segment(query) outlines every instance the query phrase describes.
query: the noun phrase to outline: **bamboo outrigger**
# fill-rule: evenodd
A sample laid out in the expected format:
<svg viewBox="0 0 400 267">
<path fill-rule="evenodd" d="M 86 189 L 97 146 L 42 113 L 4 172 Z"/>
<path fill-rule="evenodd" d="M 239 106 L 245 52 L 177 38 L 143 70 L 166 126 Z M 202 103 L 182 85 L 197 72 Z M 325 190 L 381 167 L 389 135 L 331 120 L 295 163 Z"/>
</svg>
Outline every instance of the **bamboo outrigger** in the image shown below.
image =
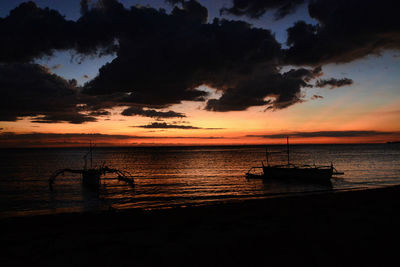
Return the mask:
<svg viewBox="0 0 400 267">
<path fill-rule="evenodd" d="M 51 189 L 55 181 L 56 177 L 60 175 L 60 174 L 64 175 L 64 173 L 77 173 L 81 174 L 82 180 L 82 184 L 84 187 L 97 190 L 99 188 L 101 177 L 109 173 L 116 174 L 119 181 L 123 181 L 130 185 L 130 186 L 134 186 L 134 180 L 133 176 L 126 171 L 124 171 L 117 169 L 110 168 L 103 163 L 102 165 L 96 168 L 93 168 L 93 159 L 92 152 L 93 148 L 91 144 L 90 145 L 89 151 L 84 157 L 84 168 L 79 170 L 67 168 L 58 170 L 53 173 L 49 179 L 49 185 Z M 90 168 L 87 168 L 87 158 L 90 154 Z"/>
</svg>

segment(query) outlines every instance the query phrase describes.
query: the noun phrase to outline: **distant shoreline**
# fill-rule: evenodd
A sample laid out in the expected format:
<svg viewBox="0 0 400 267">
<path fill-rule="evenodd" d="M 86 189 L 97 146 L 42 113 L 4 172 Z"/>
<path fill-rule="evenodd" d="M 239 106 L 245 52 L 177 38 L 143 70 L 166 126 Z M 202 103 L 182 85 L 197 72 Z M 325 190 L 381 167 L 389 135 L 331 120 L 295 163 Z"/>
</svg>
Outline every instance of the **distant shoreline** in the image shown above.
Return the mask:
<svg viewBox="0 0 400 267">
<path fill-rule="evenodd" d="M 178 148 L 203 147 L 207 148 L 218 147 L 262 147 L 269 146 L 273 147 L 278 146 L 286 146 L 286 144 L 225 144 L 216 145 L 212 144 L 205 145 L 201 144 L 197 145 L 190 144 L 192 145 L 173 145 L 175 144 L 167 145 L 141 145 L 119 146 L 101 146 L 96 144 L 96 149 L 101 148 L 99 149 L 108 148 L 112 149 L 119 148 L 123 149 L 128 148 Z M 393 142 L 369 143 L 307 143 L 294 143 L 289 146 L 310 146 L 317 145 L 315 146 L 336 145 L 376 145 L 395 144 L 400 143 L 400 141 Z M 75 146 L 48 146 L 16 147 L 0 147 L 0 149 L 6 150 L 9 149 L 50 149 L 54 148 L 61 149 L 59 148 L 74 149 L 88 149 L 89 143 L 87 145 Z"/>
</svg>

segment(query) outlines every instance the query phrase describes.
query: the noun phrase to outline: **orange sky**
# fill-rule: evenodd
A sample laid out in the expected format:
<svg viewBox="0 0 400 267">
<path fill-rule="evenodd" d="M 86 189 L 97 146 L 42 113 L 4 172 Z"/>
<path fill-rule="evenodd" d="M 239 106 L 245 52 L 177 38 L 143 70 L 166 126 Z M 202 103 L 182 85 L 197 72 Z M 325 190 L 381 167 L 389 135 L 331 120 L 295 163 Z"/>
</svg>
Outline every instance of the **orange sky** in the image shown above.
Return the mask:
<svg viewBox="0 0 400 267">
<path fill-rule="evenodd" d="M 212 112 L 203 110 L 203 104 L 199 103 L 187 102 L 171 107 L 174 111 L 186 113 L 186 118 L 165 120 L 169 124 L 189 125 L 205 129 L 152 129 L 139 128 L 134 126 L 146 125 L 156 120 L 150 118 L 135 116 L 129 117 L 118 115 L 123 108 L 111 110 L 114 115 L 109 118 L 83 124 L 51 123 L 33 123 L 26 119 L 15 122 L 1 122 L 2 132 L 12 132 L 18 134 L 45 133 L 62 134 L 94 134 L 99 133 L 105 136 L 62 137 L 56 136 L 48 139 L 34 140 L 29 140 L 29 136 L 23 141 L 10 138 L 3 138 L 0 142 L 0 146 L 85 146 L 91 140 L 100 146 L 173 145 L 199 145 L 262 144 L 284 144 L 286 139 L 278 138 L 248 137 L 249 135 L 258 136 L 277 134 L 330 131 L 365 131 L 390 132 L 386 134 L 369 134 L 364 136 L 344 137 L 291 137 L 291 143 L 381 143 L 400 140 L 400 107 L 400 98 L 392 98 L 380 104 L 373 101 L 375 97 L 371 96 L 359 103 L 355 103 L 354 99 L 358 97 L 359 88 L 352 88 L 335 99 L 334 97 L 307 101 L 279 111 L 266 111 L 261 107 L 253 107 L 246 111 L 226 112 Z M 127 135 L 133 137 L 121 139 L 107 135 Z M 222 128 L 220 129 L 206 129 L 207 128 Z"/>
<path fill-rule="evenodd" d="M 266 110 L 266 106 L 253 106 L 243 111 L 217 112 L 205 110 L 207 100 L 221 98 L 222 92 L 206 86 L 200 86 L 200 91 L 209 91 L 209 96 L 201 102 L 183 102 L 158 111 L 173 111 L 186 116 L 182 118 L 153 118 L 138 116 L 124 116 L 120 114 L 126 107 L 121 106 L 110 110 L 111 116 L 97 117 L 97 121 L 78 124 L 66 123 L 35 123 L 33 118 L 26 117 L 13 121 L 0 121 L 0 147 L 51 146 L 85 146 L 91 141 L 103 146 L 178 145 L 285 144 L 285 140 L 282 136 L 291 135 L 291 143 L 381 143 L 400 140 L 400 55 L 398 50 L 390 50 L 385 46 L 373 53 L 360 56 L 348 54 L 350 59 L 348 63 L 344 60 L 321 61 L 321 71 L 315 79 L 336 79 L 351 78 L 351 83 L 335 88 L 313 86 L 312 84 L 302 85 L 301 93 L 294 96 L 296 100 L 302 99 L 293 105 L 276 111 Z M 73 51 L 61 50 L 48 57 L 35 56 L 35 62 L 41 65 L 50 74 L 54 74 L 66 80 L 76 79 L 76 88 L 80 88 L 99 74 L 99 68 L 116 59 L 118 55 L 110 54 L 100 57 L 88 57 L 73 61 Z M 292 18 L 288 17 L 282 20 L 274 20 L 270 13 L 262 18 L 245 20 L 258 28 L 271 29 L 272 34 L 284 49 L 286 45 L 288 30 L 299 18 L 314 25 L 317 21 L 309 16 L 307 6 L 303 5 L 298 14 Z M 57 1 L 46 1 L 40 7 L 49 5 L 62 10 L 62 14 L 72 19 L 78 19 L 81 15 L 79 3 L 72 8 Z M 218 2 L 202 1 L 209 9 L 209 23 L 215 17 L 220 17 Z M 1 16 L 6 17 L 9 11 L 19 5 L 17 2 L 4 5 Z M 278 69 L 283 72 L 305 66 L 282 65 Z M 15 116 L 5 116 L 6 120 L 24 114 L 48 114 L 44 111 L 34 113 L 19 113 Z M 234 80 L 241 74 L 228 72 L 225 78 Z M 114 87 L 119 80 L 105 79 L 111 82 L 110 88 Z M 254 65 L 254 75 L 259 71 L 260 65 Z M 235 64 L 239 66 L 242 61 L 229 61 L 229 64 Z M 183 78 L 179 71 L 174 81 Z M 178 97 L 176 101 L 164 103 L 175 103 L 181 99 L 192 99 Z M 157 84 L 154 89 L 162 88 L 163 84 Z M 152 128 L 148 126 L 154 124 L 162 127 Z M 307 68 L 318 68 L 311 64 Z M 8 86 L 5 82 L 4 90 L 8 90 Z M 21 98 L 10 98 L 17 102 Z M 4 108 L 6 115 L 10 108 Z M 150 95 L 151 100 L 157 93 Z M 146 45 L 154 43 L 152 39 Z M 350 49 L 348 53 L 358 51 Z M 32 103 L 28 94 L 28 103 Z M 208 81 L 202 78 L 200 82 Z M 264 82 L 267 88 L 269 82 Z"/>
<path fill-rule="evenodd" d="M 173 110 L 185 114 L 186 118 L 163 119 L 163 122 L 173 125 L 183 125 L 197 127 L 198 129 L 152 129 L 136 127 L 150 124 L 154 122 L 160 122 L 153 118 L 134 116 L 125 116 L 119 115 L 125 107 L 113 108 L 111 117 L 100 117 L 97 122 L 89 122 L 81 124 L 55 123 L 33 123 L 27 118 L 11 122 L 0 122 L 0 147 L 17 146 L 86 146 L 90 138 L 82 137 L 67 138 L 63 136 L 41 141 L 33 140 L 27 135 L 25 140 L 9 137 L 4 133 L 27 134 L 36 133 L 49 134 L 104 134 L 103 138 L 96 137 L 93 141 L 101 145 L 116 145 L 120 146 L 131 145 L 200 145 L 213 144 L 281 144 L 286 142 L 281 138 L 275 138 L 247 137 L 251 135 L 261 136 L 275 134 L 330 131 L 344 132 L 351 131 L 368 131 L 384 132 L 388 134 L 360 134 L 360 136 L 326 137 L 313 137 L 303 138 L 295 136 L 291 137 L 291 143 L 381 143 L 400 140 L 400 74 L 400 59 L 389 52 L 380 57 L 363 59 L 356 62 L 339 65 L 328 65 L 324 70 L 327 76 L 338 76 L 342 70 L 349 74 L 355 81 L 353 85 L 331 90 L 326 88 L 307 88 L 302 90 L 304 102 L 276 111 L 265 111 L 265 107 L 252 107 L 245 111 L 213 112 L 204 110 L 205 102 L 185 102 L 167 108 L 163 111 Z M 218 98 L 220 94 L 213 89 L 202 87 L 210 92 L 209 98 Z M 131 138 L 113 138 L 107 135 L 123 135 L 136 136 Z M 316 94 L 324 98 L 311 99 Z M 386 65 L 392 66 L 387 69 Z"/>
</svg>

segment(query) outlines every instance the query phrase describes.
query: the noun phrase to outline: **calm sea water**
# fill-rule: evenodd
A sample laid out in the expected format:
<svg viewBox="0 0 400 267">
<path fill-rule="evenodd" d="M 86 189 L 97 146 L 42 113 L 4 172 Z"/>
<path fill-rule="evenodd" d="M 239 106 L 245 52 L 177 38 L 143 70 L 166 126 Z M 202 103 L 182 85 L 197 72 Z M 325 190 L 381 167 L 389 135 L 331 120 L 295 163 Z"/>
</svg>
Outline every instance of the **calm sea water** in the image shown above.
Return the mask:
<svg viewBox="0 0 400 267">
<path fill-rule="evenodd" d="M 243 174 L 252 166 L 261 165 L 260 161 L 265 159 L 265 146 L 175 147 L 113 148 L 96 148 L 94 152 L 93 165 L 99 165 L 105 162 L 107 166 L 129 171 L 135 178 L 135 184 L 133 188 L 109 175 L 104 178 L 98 193 L 82 189 L 80 175 L 66 174 L 57 178 L 52 192 L 48 187 L 48 178 L 56 169 L 68 168 L 79 169 L 83 168 L 83 157 L 88 148 L 7 149 L 0 149 L 0 217 L 21 216 L 40 214 L 134 208 L 150 209 L 155 208 L 167 208 L 177 206 L 203 205 L 244 200 L 332 190 L 352 190 L 361 188 L 400 184 L 400 144 L 375 144 L 373 145 L 291 145 L 291 162 L 299 164 L 317 164 L 328 165 L 332 162 L 339 171 L 343 171 L 345 175 L 333 179 L 330 185 L 316 185 L 247 179 Z M 271 159 L 273 163 L 285 163 L 286 154 L 273 154 Z M 285 146 L 270 146 L 269 151 L 283 151 Z"/>
</svg>

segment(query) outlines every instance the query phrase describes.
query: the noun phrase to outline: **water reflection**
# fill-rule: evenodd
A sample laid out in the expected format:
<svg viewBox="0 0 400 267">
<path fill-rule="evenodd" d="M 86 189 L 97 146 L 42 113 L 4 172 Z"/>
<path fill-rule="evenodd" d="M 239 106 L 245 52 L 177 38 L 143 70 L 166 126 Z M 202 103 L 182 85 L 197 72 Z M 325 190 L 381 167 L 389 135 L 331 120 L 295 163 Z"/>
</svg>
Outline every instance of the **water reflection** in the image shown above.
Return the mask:
<svg viewBox="0 0 400 267">
<path fill-rule="evenodd" d="M 326 191 L 330 191 L 334 188 L 332 182 L 328 180 L 314 181 L 312 183 L 291 179 L 280 180 L 278 179 L 262 179 L 262 182 L 265 189 L 266 193 L 271 192 L 289 193 L 306 192 Z"/>
<path fill-rule="evenodd" d="M 86 211 L 113 208 L 147 208 L 195 205 L 265 197 L 283 194 L 355 188 L 399 183 L 400 171 L 400 145 L 331 145 L 291 146 L 292 162 L 299 164 L 329 165 L 332 161 L 338 170 L 346 172 L 344 177 L 334 179 L 328 184 L 302 184 L 295 181 L 273 181 L 258 179 L 247 180 L 243 174 L 252 166 L 259 165 L 260 160 L 265 159 L 265 147 L 260 146 L 236 147 L 184 147 L 138 148 L 97 148 L 94 154 L 94 165 L 106 162 L 110 167 L 129 171 L 135 178 L 135 188 L 127 186 L 110 175 L 106 175 L 97 193 L 83 191 L 79 175 L 67 175 L 58 178 L 52 194 L 49 190 L 47 180 L 54 170 L 68 167 L 76 169 L 82 168 L 82 155 L 88 150 L 84 148 L 0 150 L 0 187 L 1 205 L 0 216 L 17 212 L 64 212 L 68 210 Z M 281 164 L 285 159 L 277 154 L 272 159 L 271 164 Z M 284 150 L 284 147 L 272 146 L 270 152 Z"/>
</svg>

